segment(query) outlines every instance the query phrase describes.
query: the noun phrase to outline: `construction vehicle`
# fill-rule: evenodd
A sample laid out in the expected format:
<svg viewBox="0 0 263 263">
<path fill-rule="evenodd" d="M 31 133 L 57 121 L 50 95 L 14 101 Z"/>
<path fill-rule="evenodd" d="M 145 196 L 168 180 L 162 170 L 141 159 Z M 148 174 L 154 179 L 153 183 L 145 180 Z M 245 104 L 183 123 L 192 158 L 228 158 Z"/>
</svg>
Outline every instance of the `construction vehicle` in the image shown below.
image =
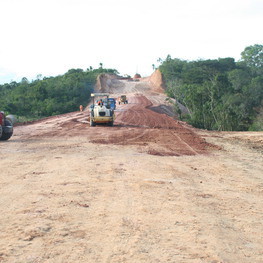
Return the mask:
<svg viewBox="0 0 263 263">
<path fill-rule="evenodd" d="M 2 110 L 0 113 L 0 140 L 6 140 L 10 139 L 13 134 L 13 126 L 14 116 L 11 115 L 5 116 L 5 114 Z"/>
<path fill-rule="evenodd" d="M 110 103 L 110 108 L 114 110 L 116 109 L 116 100 L 114 98 L 110 98 L 108 99 Z"/>
<path fill-rule="evenodd" d="M 128 104 L 128 101 L 126 95 L 121 95 L 118 99 L 119 105 L 122 103 L 127 104 Z"/>
<path fill-rule="evenodd" d="M 93 101 L 91 102 L 93 103 L 90 107 L 90 126 L 95 126 L 98 124 L 108 124 L 109 126 L 113 126 L 115 116 L 114 113 L 114 109 L 112 109 L 110 105 L 109 96 L 111 94 L 105 93 L 92 93 L 91 96 Z"/>
</svg>

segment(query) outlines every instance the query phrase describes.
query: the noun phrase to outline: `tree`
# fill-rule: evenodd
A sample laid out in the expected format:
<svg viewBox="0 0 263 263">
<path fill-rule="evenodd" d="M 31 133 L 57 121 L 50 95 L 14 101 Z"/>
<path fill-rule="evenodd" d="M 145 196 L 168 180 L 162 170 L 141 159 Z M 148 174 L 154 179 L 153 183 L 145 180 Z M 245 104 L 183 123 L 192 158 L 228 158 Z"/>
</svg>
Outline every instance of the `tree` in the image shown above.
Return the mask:
<svg viewBox="0 0 263 263">
<path fill-rule="evenodd" d="M 64 113 L 77 110 L 79 105 L 86 105 L 89 101 L 90 95 L 93 91 L 96 81 L 98 75 L 102 73 L 115 73 L 118 71 L 114 69 L 106 69 L 100 68 L 88 71 L 84 71 L 81 69 L 71 69 L 63 75 L 52 77 L 45 77 L 41 80 L 40 78 L 34 81 L 30 82 L 25 78 L 22 79 L 20 83 L 12 82 L 10 84 L 0 85 L 0 94 L 1 92 L 0 101 L 1 109 L 8 112 L 17 115 L 18 119 L 28 120 Z"/>
<path fill-rule="evenodd" d="M 263 71 L 263 45 L 255 44 L 256 45 L 246 47 L 245 50 L 241 53 L 242 61 L 244 61 L 248 67 L 252 68 L 253 72 L 260 73 L 262 73 Z"/>
<path fill-rule="evenodd" d="M 183 61 L 179 59 L 173 59 L 168 55 L 159 67 L 163 75 L 166 85 L 166 91 L 167 95 L 174 98 L 188 109 L 189 115 L 180 115 L 183 119 L 198 128 L 202 128 L 216 130 L 248 130 L 259 113 L 260 106 L 263 100 L 263 77 L 259 72 L 260 66 L 259 62 L 251 64 L 254 68 L 250 68 L 244 60 L 240 62 L 236 63 L 233 58 L 220 58 L 216 60 Z M 257 124 L 262 118 L 257 118 Z"/>
<path fill-rule="evenodd" d="M 26 84 L 30 83 L 29 82 L 27 78 L 25 77 L 23 77 L 21 81 L 21 83 Z"/>
<path fill-rule="evenodd" d="M 228 73 L 228 78 L 233 87 L 234 91 L 238 92 L 242 92 L 249 84 L 251 79 L 251 77 L 248 71 L 244 69 L 234 69 Z"/>
<path fill-rule="evenodd" d="M 259 112 L 250 128 L 251 131 L 263 131 L 263 104 L 259 110 Z"/>
</svg>

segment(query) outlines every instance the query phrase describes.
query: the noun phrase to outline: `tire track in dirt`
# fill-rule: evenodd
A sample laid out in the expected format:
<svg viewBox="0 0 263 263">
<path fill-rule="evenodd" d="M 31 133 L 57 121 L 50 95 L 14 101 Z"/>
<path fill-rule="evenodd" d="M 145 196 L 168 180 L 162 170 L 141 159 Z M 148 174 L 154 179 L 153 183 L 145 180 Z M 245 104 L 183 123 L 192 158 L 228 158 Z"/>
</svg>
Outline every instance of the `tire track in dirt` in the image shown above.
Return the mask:
<svg viewBox="0 0 263 263">
<path fill-rule="evenodd" d="M 140 152 L 146 152 L 153 155 L 168 156 L 193 155 L 207 153 L 207 149 L 213 147 L 203 139 L 197 135 L 191 127 L 183 124 L 163 113 L 152 110 L 153 103 L 146 97 L 149 92 L 146 87 L 143 91 L 143 84 L 140 84 L 141 90 L 140 94 L 138 87 L 134 83 L 121 86 L 123 90 L 118 90 L 119 94 L 123 94 L 122 91 L 127 91 L 136 90 L 136 93 L 127 94 L 128 104 L 117 105 L 115 122 L 113 127 L 98 125 L 95 127 L 90 127 L 89 122 L 89 111 L 77 112 L 55 116 L 16 127 L 16 131 L 25 138 L 42 137 L 60 137 L 85 136 L 89 142 L 103 144 L 113 144 L 126 146 L 131 145 L 137 146 Z M 157 99 L 155 94 L 155 101 L 159 101 Z M 113 97 L 118 96 L 115 93 Z M 145 92 L 145 97 L 142 93 Z"/>
<path fill-rule="evenodd" d="M 195 154 L 197 155 L 199 153 L 196 151 L 187 143 L 179 136 L 175 133 L 173 134 L 181 143 L 182 141 L 183 146 L 184 145 L 191 151 Z"/>
<path fill-rule="evenodd" d="M 115 246 L 104 256 L 106 256 L 102 262 L 106 262 L 119 261 L 125 261 L 125 256 L 130 258 L 136 253 L 137 243 L 139 242 L 140 234 L 140 223 L 138 217 L 138 211 L 140 208 L 140 204 L 137 203 L 135 199 L 135 193 L 132 186 L 132 183 L 128 183 L 127 181 L 120 181 L 119 180 L 117 190 L 115 203 L 118 205 L 122 205 L 125 212 L 119 216 L 114 218 L 114 224 L 116 224 L 116 219 L 118 222 L 118 227 L 115 232 L 114 240 L 113 244 L 119 244 Z M 122 200 L 120 204 L 120 196 L 122 196 Z"/>
<path fill-rule="evenodd" d="M 117 112 L 116 125 L 120 124 L 121 126 L 133 128 L 130 130 L 123 130 L 122 138 L 126 139 L 121 144 L 143 145 L 146 152 L 156 155 L 172 155 L 176 156 L 185 155 L 194 155 L 205 152 L 206 145 L 205 141 L 188 128 L 185 127 L 177 121 L 166 115 L 151 110 L 152 103 L 145 96 L 137 94 L 129 99 L 130 103 L 125 105 L 120 105 L 121 111 Z M 109 142 L 104 141 L 104 143 L 120 143 L 120 137 L 116 138 L 112 136 Z"/>
</svg>

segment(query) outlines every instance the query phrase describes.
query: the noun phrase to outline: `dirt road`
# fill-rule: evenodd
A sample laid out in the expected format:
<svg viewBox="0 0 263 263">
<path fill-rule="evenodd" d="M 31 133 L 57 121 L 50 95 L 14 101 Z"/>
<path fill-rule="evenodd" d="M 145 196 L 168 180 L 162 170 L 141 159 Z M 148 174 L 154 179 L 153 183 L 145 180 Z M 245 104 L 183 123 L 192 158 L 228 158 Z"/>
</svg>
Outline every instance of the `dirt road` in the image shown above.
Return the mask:
<svg viewBox="0 0 263 263">
<path fill-rule="evenodd" d="M 194 129 L 183 123 L 175 120 L 166 114 L 172 115 L 171 108 L 165 101 L 165 95 L 152 92 L 151 87 L 148 83 L 117 81 L 111 81 L 110 91 L 117 96 L 125 92 L 129 100 L 129 105 L 117 105 L 115 127 L 100 126 L 88 127 L 88 111 L 71 113 L 52 117 L 29 124 L 16 127 L 14 136 L 8 141 L 0 144 L 1 160 L 0 186 L 1 192 L 0 207 L 1 211 L 0 218 L 1 229 L 0 236 L 0 262 L 15 263 L 136 262 L 149 262 L 234 263 L 238 262 L 255 263 L 263 263 L 263 132 L 211 132 Z"/>
</svg>

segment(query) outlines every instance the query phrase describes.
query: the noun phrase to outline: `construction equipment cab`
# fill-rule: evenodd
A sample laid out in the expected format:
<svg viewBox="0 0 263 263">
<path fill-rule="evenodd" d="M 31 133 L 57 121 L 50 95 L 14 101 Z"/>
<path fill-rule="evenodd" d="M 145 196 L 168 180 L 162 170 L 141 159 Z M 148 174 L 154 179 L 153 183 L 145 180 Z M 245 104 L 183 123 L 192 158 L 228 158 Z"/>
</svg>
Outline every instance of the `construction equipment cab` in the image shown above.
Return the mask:
<svg viewBox="0 0 263 263">
<path fill-rule="evenodd" d="M 0 140 L 8 140 L 13 134 L 13 128 L 14 116 L 12 115 L 5 116 L 5 113 L 1 111 L 0 112 Z"/>
<path fill-rule="evenodd" d="M 96 124 L 108 124 L 109 126 L 113 126 L 115 116 L 114 115 L 114 111 L 115 110 L 110 107 L 109 95 L 111 94 L 105 93 L 92 93 L 91 96 L 92 100 L 92 104 L 90 107 L 90 126 L 96 126 Z"/>
<path fill-rule="evenodd" d="M 126 95 L 121 95 L 118 100 L 119 102 L 119 104 L 124 103 L 124 104 L 128 104 L 128 101 Z"/>
<path fill-rule="evenodd" d="M 114 110 L 116 109 L 116 100 L 113 98 L 109 98 L 108 100 L 110 104 L 110 108 Z"/>
</svg>

